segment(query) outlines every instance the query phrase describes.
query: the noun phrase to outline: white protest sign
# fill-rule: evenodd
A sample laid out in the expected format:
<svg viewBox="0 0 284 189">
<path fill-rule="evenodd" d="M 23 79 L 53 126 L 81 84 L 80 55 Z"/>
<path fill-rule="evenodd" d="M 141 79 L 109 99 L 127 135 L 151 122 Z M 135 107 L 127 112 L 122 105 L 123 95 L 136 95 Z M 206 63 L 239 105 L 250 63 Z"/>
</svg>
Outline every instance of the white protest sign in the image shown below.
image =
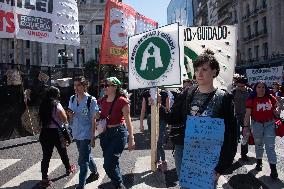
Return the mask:
<svg viewBox="0 0 284 189">
<path fill-rule="evenodd" d="M 246 74 L 248 79 L 248 83 L 251 84 L 255 83 L 261 80 L 265 82 L 268 86 L 271 86 L 274 81 L 276 81 L 280 83 L 282 83 L 282 78 L 283 66 L 280 66 L 278 67 L 263 68 L 257 69 L 246 69 Z"/>
<path fill-rule="evenodd" d="M 214 173 L 214 169 L 218 163 L 221 149 L 222 144 L 223 146 L 225 127 L 223 119 L 207 117 L 192 116 L 188 116 L 186 124 L 186 129 L 185 133 L 184 146 L 183 156 L 180 175 L 180 185 L 187 188 L 194 189 L 199 189 L 203 188 L 210 189 L 214 189 L 215 179 Z"/>
<path fill-rule="evenodd" d="M 232 83 L 236 60 L 237 48 L 237 34 L 235 26 L 202 26 L 198 27 L 189 27 L 184 29 L 184 52 L 185 58 L 184 62 L 189 78 L 192 78 L 194 74 L 192 62 L 202 53 L 207 49 L 211 50 L 215 53 L 214 55 L 220 65 L 220 72 L 218 77 L 214 80 L 215 86 L 227 89 Z"/>
<path fill-rule="evenodd" d="M 140 34 L 129 38 L 129 45 L 128 43 L 129 51 L 129 89 L 134 89 L 156 87 L 160 86 L 169 85 L 181 84 L 181 74 L 180 61 L 183 60 L 183 36 L 183 30 L 180 30 L 178 24 L 174 24 L 163 27 Z"/>
<path fill-rule="evenodd" d="M 5 1 L 0 2 L 0 10 L 3 16 L 2 21 L 3 24 L 0 24 L 0 38 L 11 38 L 15 37 L 19 39 L 35 41 L 48 43 L 65 44 L 79 46 L 80 41 L 79 34 L 78 9 L 76 0 L 32 0 L 34 1 L 26 0 L 16 1 Z M 17 4 L 12 6 L 12 2 L 16 2 Z"/>
</svg>

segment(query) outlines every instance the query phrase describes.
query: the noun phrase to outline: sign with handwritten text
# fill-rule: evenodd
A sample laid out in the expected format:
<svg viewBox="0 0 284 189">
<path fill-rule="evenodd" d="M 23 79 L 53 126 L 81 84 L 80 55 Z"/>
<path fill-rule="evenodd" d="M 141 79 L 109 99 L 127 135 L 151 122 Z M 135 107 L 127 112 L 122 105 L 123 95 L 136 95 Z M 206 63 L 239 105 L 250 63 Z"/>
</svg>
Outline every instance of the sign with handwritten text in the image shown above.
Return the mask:
<svg viewBox="0 0 284 189">
<path fill-rule="evenodd" d="M 224 139 L 224 132 L 225 128 L 223 119 L 207 117 L 188 116 L 186 124 L 186 130 L 185 135 L 183 157 L 180 175 L 180 185 L 187 188 L 194 189 L 213 189 L 215 184 L 215 180 L 214 169 L 219 161 L 219 157 L 221 149 Z"/>
<path fill-rule="evenodd" d="M 249 84 L 252 84 L 257 82 L 261 80 L 265 82 L 268 86 L 272 86 L 272 83 L 275 81 L 282 83 L 282 78 L 283 66 L 279 66 L 277 67 L 264 68 L 256 69 L 248 69 L 247 68 L 246 73 L 248 80 Z"/>
</svg>

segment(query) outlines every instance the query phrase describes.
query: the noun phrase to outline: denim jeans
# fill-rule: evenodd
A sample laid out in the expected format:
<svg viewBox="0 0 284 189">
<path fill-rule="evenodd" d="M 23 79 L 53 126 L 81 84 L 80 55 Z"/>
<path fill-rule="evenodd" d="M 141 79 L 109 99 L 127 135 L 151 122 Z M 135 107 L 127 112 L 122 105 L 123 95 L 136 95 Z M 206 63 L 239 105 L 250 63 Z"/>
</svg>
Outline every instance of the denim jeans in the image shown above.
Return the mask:
<svg viewBox="0 0 284 189">
<path fill-rule="evenodd" d="M 178 178 L 180 178 L 180 173 L 182 160 L 183 154 L 184 145 L 175 145 L 174 154 L 174 155 L 176 170 Z"/>
<path fill-rule="evenodd" d="M 151 132 L 151 114 L 148 114 L 147 116 L 147 120 L 148 130 L 150 134 Z"/>
<path fill-rule="evenodd" d="M 237 121 L 237 128 L 238 140 L 240 140 L 240 136 L 243 132 L 243 128 L 244 124 L 243 123 L 244 119 L 244 115 L 238 114 L 236 115 Z M 247 155 L 248 151 L 248 143 L 244 144 L 246 145 L 241 145 L 241 156 L 243 156 Z M 242 133 L 240 133 L 240 128 L 242 128 Z"/>
<path fill-rule="evenodd" d="M 276 164 L 277 162 L 275 148 L 275 136 L 276 138 L 275 131 L 275 125 L 273 120 L 271 121 L 270 121 L 262 123 L 254 121 L 252 121 L 252 131 L 254 139 L 255 145 L 256 160 L 257 159 L 262 159 L 264 150 L 264 146 L 265 144 L 266 153 L 270 164 Z"/>
<path fill-rule="evenodd" d="M 91 152 L 91 140 L 84 139 L 86 140 L 76 140 L 76 142 L 77 148 L 79 152 L 78 165 L 80 166 L 79 181 L 79 186 L 82 187 L 86 184 L 86 179 L 88 170 L 88 166 L 92 173 L 96 173 L 97 172 L 97 168 L 95 163 L 92 157 Z"/>
<path fill-rule="evenodd" d="M 100 143 L 103 153 L 104 160 L 104 164 L 103 166 L 105 170 L 106 173 L 116 187 L 123 183 L 122 176 L 119 165 L 119 159 L 122 153 L 127 142 L 127 131 L 126 126 L 122 125 L 117 127 L 112 128 L 108 128 L 105 132 L 100 135 Z"/>
<path fill-rule="evenodd" d="M 157 143 L 157 161 L 162 160 L 160 161 L 165 161 L 165 157 L 164 142 L 166 141 L 164 141 L 166 129 L 166 125 L 167 125 L 165 121 L 164 120 L 160 120 L 159 127 L 159 135 Z"/>
</svg>

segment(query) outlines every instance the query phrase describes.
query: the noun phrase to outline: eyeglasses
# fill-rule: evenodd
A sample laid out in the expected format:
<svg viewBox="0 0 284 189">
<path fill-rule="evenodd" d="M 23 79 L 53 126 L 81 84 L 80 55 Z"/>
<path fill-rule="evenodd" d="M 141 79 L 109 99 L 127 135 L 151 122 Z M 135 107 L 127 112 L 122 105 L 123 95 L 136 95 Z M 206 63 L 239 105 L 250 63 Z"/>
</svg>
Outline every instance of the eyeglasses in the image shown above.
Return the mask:
<svg viewBox="0 0 284 189">
<path fill-rule="evenodd" d="M 104 87 L 102 88 L 106 88 L 112 86 L 117 86 L 113 84 L 105 84 L 100 86 Z"/>
</svg>

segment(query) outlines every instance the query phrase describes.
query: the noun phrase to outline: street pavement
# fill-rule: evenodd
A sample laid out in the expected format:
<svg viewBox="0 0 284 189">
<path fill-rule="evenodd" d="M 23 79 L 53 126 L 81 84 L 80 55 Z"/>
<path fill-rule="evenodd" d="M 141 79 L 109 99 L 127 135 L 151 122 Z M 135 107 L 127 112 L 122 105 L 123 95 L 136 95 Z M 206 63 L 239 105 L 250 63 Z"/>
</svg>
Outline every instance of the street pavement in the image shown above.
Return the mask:
<svg viewBox="0 0 284 189">
<path fill-rule="evenodd" d="M 41 180 L 40 163 L 42 156 L 41 147 L 35 136 L 4 141 L 0 141 L 0 189 L 38 189 L 37 183 Z M 137 189 L 156 188 L 162 189 L 165 188 L 179 188 L 175 169 L 171 143 L 167 142 L 166 152 L 166 156 L 168 163 L 168 169 L 165 173 L 159 172 L 152 172 L 150 169 L 150 135 L 146 132 L 143 134 L 139 132 L 139 121 L 135 120 L 133 123 L 135 130 L 136 150 L 130 152 L 126 149 L 123 153 L 120 159 L 120 168 L 121 166 L 124 181 L 127 188 Z M 240 156 L 239 149 L 232 167 L 228 170 L 226 174 L 220 177 L 217 188 L 234 189 L 279 189 L 284 188 L 284 143 L 282 138 L 277 137 L 276 147 L 278 162 L 277 166 L 279 175 L 279 180 L 273 181 L 269 178 L 270 170 L 266 155 L 264 158 L 263 171 L 257 173 L 254 169 L 256 161 L 254 157 L 254 147 L 250 145 L 249 152 L 249 162 L 243 162 L 239 160 Z M 78 181 L 79 168 L 77 164 L 78 153 L 74 143 L 68 147 L 68 151 L 70 162 L 77 165 L 77 169 L 75 173 L 69 176 L 65 176 L 65 169 L 56 150 L 54 150 L 49 169 L 49 177 L 54 182 L 50 188 L 61 189 L 74 189 Z M 101 185 L 111 189 L 111 184 L 103 169 L 103 162 L 102 153 L 99 143 L 97 139 L 96 146 L 93 150 L 93 156 L 97 165 L 100 176 L 98 180 L 87 185 L 86 189 L 97 188 Z"/>
</svg>

